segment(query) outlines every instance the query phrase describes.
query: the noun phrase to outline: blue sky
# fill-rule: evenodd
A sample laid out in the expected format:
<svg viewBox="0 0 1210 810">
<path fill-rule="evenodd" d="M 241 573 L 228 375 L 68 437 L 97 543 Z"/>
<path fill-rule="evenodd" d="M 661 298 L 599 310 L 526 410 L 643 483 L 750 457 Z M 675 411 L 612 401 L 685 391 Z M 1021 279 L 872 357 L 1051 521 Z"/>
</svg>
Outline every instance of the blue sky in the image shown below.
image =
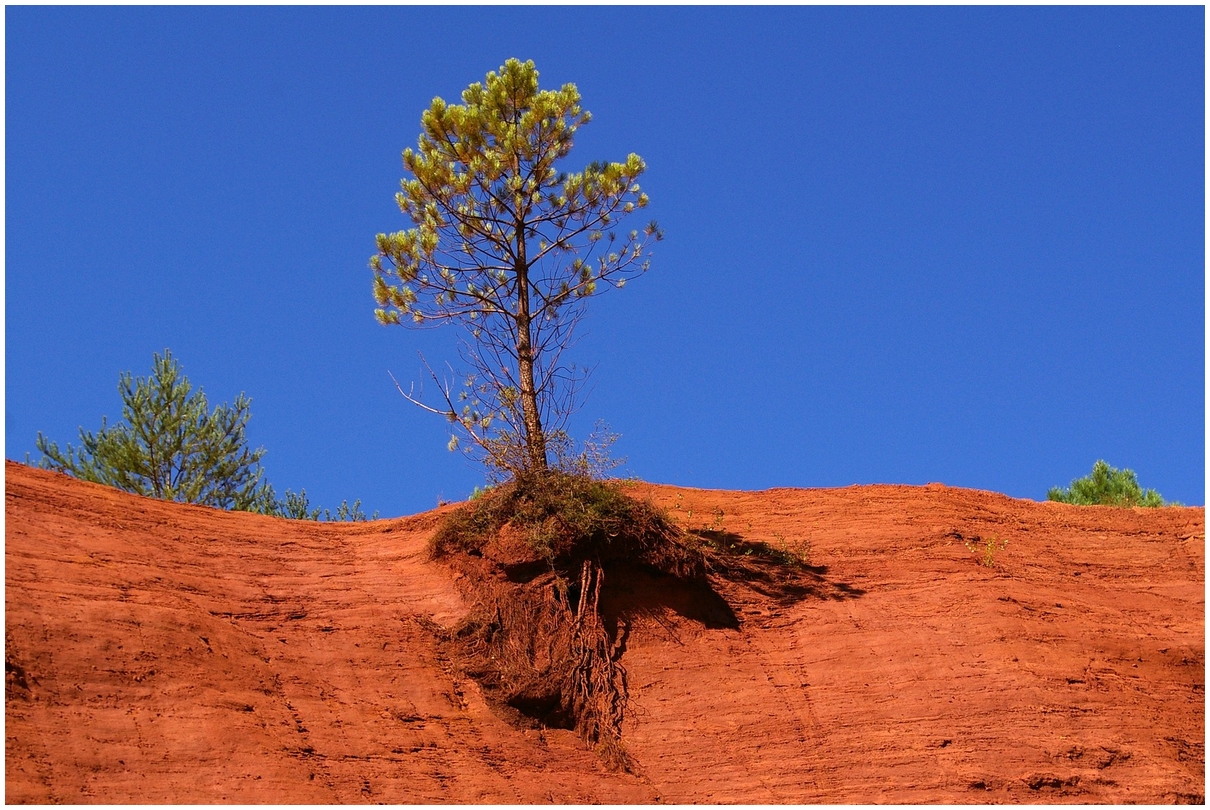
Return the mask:
<svg viewBox="0 0 1210 810">
<path fill-rule="evenodd" d="M 436 95 L 450 100 L 510 57 L 535 60 L 545 88 L 575 82 L 595 120 L 581 131 L 567 168 L 637 152 L 648 162 L 643 186 L 665 234 L 647 275 L 594 302 L 571 360 L 595 366 L 591 392 L 571 424 L 581 438 L 602 417 L 619 433 L 628 471 L 649 481 L 728 489 L 940 482 L 1040 500 L 1104 458 L 1174 500 L 1205 503 L 1204 16 L 1203 8 L 368 8 L 71 8 L 6 7 L 5 456 L 23 459 L 39 430 L 62 443 L 119 415 L 118 374 L 148 374 L 153 353 L 169 347 L 212 402 L 252 397 L 251 442 L 266 448 L 267 478 L 332 508 L 346 497 L 389 517 L 467 496 L 483 472 L 446 448 L 446 424 L 402 400 L 388 376 L 420 381 L 419 349 L 432 361 L 456 360 L 454 330 L 418 332 L 376 324 L 367 263 L 376 233 L 409 226 L 392 201 L 403 173 L 399 153 L 416 142 L 421 112 Z"/>
</svg>

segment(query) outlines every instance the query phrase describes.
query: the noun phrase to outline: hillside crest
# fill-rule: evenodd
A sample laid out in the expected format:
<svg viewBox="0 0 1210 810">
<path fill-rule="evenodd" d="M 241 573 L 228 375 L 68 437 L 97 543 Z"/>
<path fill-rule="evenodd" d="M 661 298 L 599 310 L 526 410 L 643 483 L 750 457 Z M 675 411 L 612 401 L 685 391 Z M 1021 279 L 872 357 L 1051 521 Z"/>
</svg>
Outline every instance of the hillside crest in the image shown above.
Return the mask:
<svg viewBox="0 0 1210 810">
<path fill-rule="evenodd" d="M 1204 798 L 1204 508 L 1153 510 L 1073 507 L 937 485 L 733 492 L 640 484 L 633 487 L 687 527 L 793 549 L 808 556 L 815 578 L 799 593 L 774 592 L 758 579 L 714 583 L 735 622 L 715 622 L 651 573 L 606 583 L 634 607 L 622 656 L 631 695 L 621 737 L 635 764 L 633 773 L 611 771 L 568 730 L 538 727 L 502 710 L 443 653 L 441 638 L 468 610 L 452 567 L 429 559 L 426 546 L 442 511 L 353 525 L 294 521 L 159 502 L 6 461 L 6 801 L 16 802 L 730 803 L 1201 802 Z M 990 538 L 1008 542 L 986 568 L 969 545 Z"/>
</svg>

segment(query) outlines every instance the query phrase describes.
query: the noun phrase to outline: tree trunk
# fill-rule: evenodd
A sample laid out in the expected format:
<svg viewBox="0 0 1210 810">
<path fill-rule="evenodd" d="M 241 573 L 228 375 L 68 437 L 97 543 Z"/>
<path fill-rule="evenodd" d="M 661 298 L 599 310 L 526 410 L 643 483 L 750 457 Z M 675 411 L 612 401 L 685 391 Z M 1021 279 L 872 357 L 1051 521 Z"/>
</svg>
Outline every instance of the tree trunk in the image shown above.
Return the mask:
<svg viewBox="0 0 1210 810">
<path fill-rule="evenodd" d="M 517 321 L 519 376 L 524 432 L 524 443 L 528 462 L 526 472 L 545 472 L 548 468 L 545 439 L 541 424 L 534 379 L 534 361 L 531 340 L 531 326 L 530 297 L 523 222 L 517 221 L 517 249 L 515 266 L 518 302 Z"/>
</svg>

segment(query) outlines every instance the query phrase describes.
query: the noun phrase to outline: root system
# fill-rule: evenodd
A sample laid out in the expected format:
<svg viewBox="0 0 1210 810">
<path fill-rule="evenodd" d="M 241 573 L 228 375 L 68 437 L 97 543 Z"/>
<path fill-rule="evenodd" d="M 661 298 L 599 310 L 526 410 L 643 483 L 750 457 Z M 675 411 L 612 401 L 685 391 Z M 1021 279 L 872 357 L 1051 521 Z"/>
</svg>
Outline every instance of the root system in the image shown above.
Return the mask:
<svg viewBox="0 0 1210 810">
<path fill-rule="evenodd" d="M 706 558 L 661 511 L 624 493 L 619 485 L 555 473 L 538 480 L 496 487 L 451 515 L 433 537 L 433 556 L 444 558 L 462 572 L 475 608 L 452 639 L 464 670 L 479 681 L 490 698 L 532 722 L 574 730 L 613 767 L 626 769 L 630 765 L 621 740 L 621 728 L 627 697 L 625 669 L 620 661 L 628 629 L 624 617 L 603 615 L 600 605 L 602 587 L 608 574 L 635 565 L 681 579 L 705 582 Z"/>
</svg>

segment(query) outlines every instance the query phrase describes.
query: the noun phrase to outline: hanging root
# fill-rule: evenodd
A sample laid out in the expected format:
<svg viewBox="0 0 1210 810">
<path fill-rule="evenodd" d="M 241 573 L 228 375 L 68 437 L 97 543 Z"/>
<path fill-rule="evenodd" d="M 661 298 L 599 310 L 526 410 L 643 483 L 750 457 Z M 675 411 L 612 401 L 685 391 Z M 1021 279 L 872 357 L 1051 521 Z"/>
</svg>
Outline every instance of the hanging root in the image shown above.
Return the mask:
<svg viewBox="0 0 1210 810">
<path fill-rule="evenodd" d="M 453 512 L 440 525 L 431 542 L 433 557 L 446 560 L 465 575 L 462 587 L 477 606 L 452 641 L 464 670 L 482 685 L 486 696 L 545 726 L 573 729 L 614 768 L 631 767 L 621 742 L 621 725 L 627 705 L 626 672 L 620 662 L 627 630 L 624 620 L 602 617 L 600 602 L 606 567 L 619 574 L 635 565 L 685 581 L 706 581 L 706 559 L 701 549 L 683 542 L 684 534 L 658 508 L 629 496 L 615 484 L 554 472 L 538 480 L 503 484 Z"/>
<path fill-rule="evenodd" d="M 616 632 L 610 633 L 601 615 L 599 603 L 605 570 L 595 561 L 582 562 L 578 584 L 551 573 L 524 586 L 500 583 L 489 591 L 456 638 L 464 669 L 481 683 L 489 697 L 546 726 L 574 729 L 614 769 L 628 769 L 630 763 L 621 744 L 621 725 L 627 701 L 625 671 L 620 662 L 626 626 L 619 618 Z"/>
<path fill-rule="evenodd" d="M 583 562 L 580 581 L 580 598 L 576 609 L 571 648 L 570 696 L 572 712 L 577 719 L 577 728 L 584 740 L 615 768 L 627 769 L 629 762 L 621 743 L 621 723 L 627 699 L 624 669 L 619 660 L 624 636 L 621 626 L 613 639 L 605 628 L 599 609 L 599 596 L 604 577 L 604 569 L 588 560 Z"/>
</svg>

